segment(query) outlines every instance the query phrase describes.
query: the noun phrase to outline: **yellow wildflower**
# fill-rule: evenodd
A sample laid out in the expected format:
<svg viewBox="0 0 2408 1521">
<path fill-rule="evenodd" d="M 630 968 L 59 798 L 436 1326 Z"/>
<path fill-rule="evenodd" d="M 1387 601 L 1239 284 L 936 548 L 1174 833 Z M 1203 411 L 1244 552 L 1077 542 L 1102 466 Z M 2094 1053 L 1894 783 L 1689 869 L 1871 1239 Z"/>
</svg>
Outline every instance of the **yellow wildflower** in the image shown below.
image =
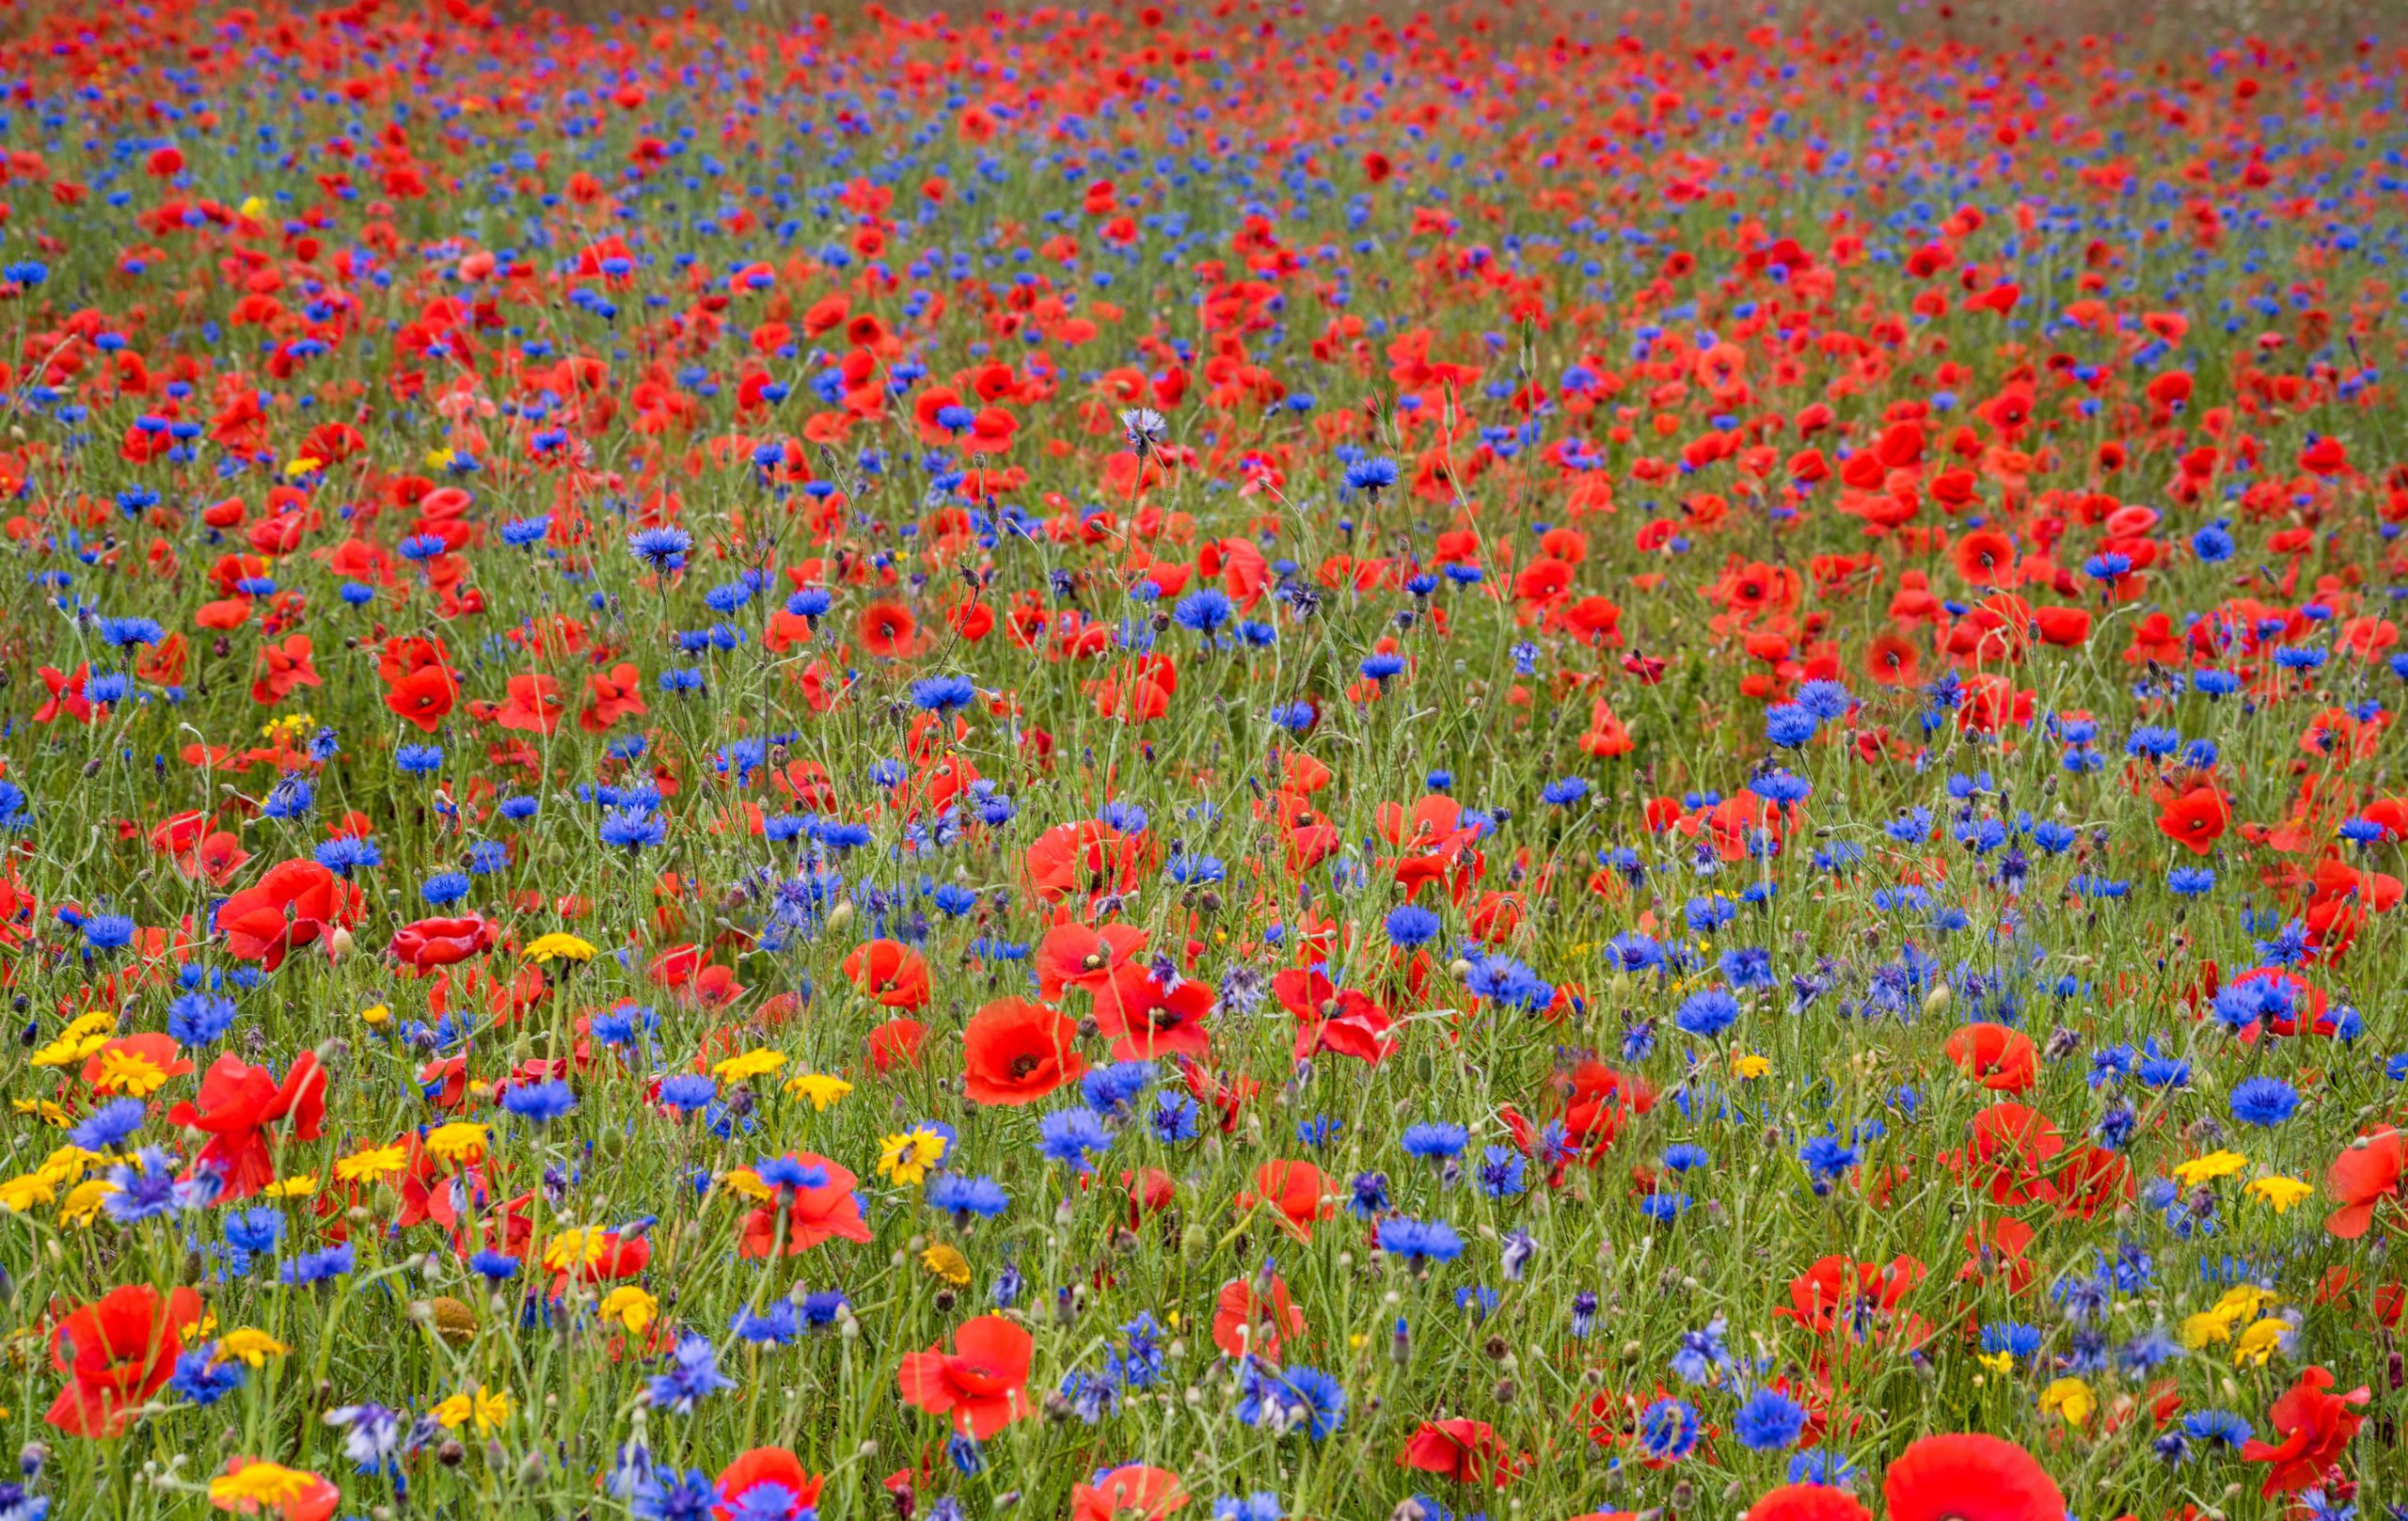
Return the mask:
<svg viewBox="0 0 2408 1521">
<path fill-rule="evenodd" d="M 809 1100 L 816 1112 L 822 1112 L 852 1091 L 853 1084 L 833 1075 L 807 1071 L 788 1080 L 784 1086 L 786 1093 Z"/>
<path fill-rule="evenodd" d="M 22 1214 L 35 1205 L 51 1203 L 55 1201 L 55 1184 L 40 1172 L 22 1175 L 0 1182 L 0 1209 Z"/>
<path fill-rule="evenodd" d="M 1743 1080 L 1754 1080 L 1766 1076 L 1772 1068 L 1768 1059 L 1759 1054 L 1746 1053 L 1735 1054 L 1732 1061 L 1732 1069 L 1734 1075 Z"/>
<path fill-rule="evenodd" d="M 562 959 L 578 963 L 589 962 L 597 952 L 594 945 L 577 935 L 555 931 L 539 936 L 526 947 L 524 954 L 527 959 L 542 963 Z"/>
<path fill-rule="evenodd" d="M 211 1504 L 224 1510 L 252 1513 L 291 1507 L 323 1481 L 317 1474 L 267 1462 L 249 1462 L 236 1471 L 212 1479 L 207 1490 Z"/>
<path fill-rule="evenodd" d="M 715 1074 L 731 1083 L 742 1083 L 756 1077 L 768 1075 L 784 1066 L 787 1059 L 784 1054 L 764 1048 L 756 1048 L 727 1058 L 715 1065 L 712 1069 Z"/>
<path fill-rule="evenodd" d="M 337 1160 L 333 1170 L 337 1180 L 343 1182 L 375 1181 L 404 1171 L 408 1164 L 406 1149 L 400 1145 L 368 1147 Z"/>
<path fill-rule="evenodd" d="M 908 1132 L 884 1136 L 877 1169 L 879 1174 L 906 1185 L 918 1185 L 943 1156 L 947 1142 L 943 1134 L 924 1126 Z"/>
<path fill-rule="evenodd" d="M 112 1038 L 117 1022 L 116 1015 L 103 1011 L 92 1011 L 83 1015 L 64 1028 L 57 1038 L 44 1046 L 30 1058 L 31 1065 L 38 1067 L 65 1067 L 86 1060 L 97 1053 Z"/>
<path fill-rule="evenodd" d="M 87 1228 L 99 1215 L 107 1197 L 118 1191 L 117 1185 L 104 1179 L 92 1179 L 76 1185 L 58 1208 L 62 1223 Z"/>
<path fill-rule="evenodd" d="M 2233 1334 L 2231 1324 L 2212 1312 L 2197 1312 L 2185 1317 L 2181 1323 L 2180 1332 L 2185 1347 L 2195 1351 L 2229 1339 Z"/>
<path fill-rule="evenodd" d="M 275 1198 L 310 1197 L 318 1192 L 320 1180 L 315 1173 L 294 1174 L 267 1185 L 262 1191 L 262 1196 Z"/>
<path fill-rule="evenodd" d="M 2245 1187 L 2244 1194 L 2265 1203 L 2278 1214 L 2287 1213 L 2289 1209 L 2314 1194 L 2315 1187 L 2306 1181 L 2287 1176 L 2273 1176 L 2256 1179 Z"/>
<path fill-rule="evenodd" d="M 732 1192 L 748 1198 L 762 1201 L 772 1200 L 776 1192 L 763 1182 L 754 1169 L 738 1167 L 720 1176 L 720 1182 Z"/>
<path fill-rule="evenodd" d="M 2011 1374 L 2014 1364 L 2014 1355 L 2008 1351 L 2002 1351 L 1995 1354 L 1975 1354 L 1980 1365 L 1992 1371 L 2002 1375 Z"/>
<path fill-rule="evenodd" d="M 36 1117 L 41 1123 L 63 1129 L 75 1124 L 75 1117 L 62 1106 L 51 1100 L 12 1100 L 13 1109 L 19 1114 Z"/>
<path fill-rule="evenodd" d="M 238 214 L 245 218 L 256 221 L 264 216 L 267 211 L 267 204 L 261 197 L 254 195 L 246 198 L 237 208 Z"/>
<path fill-rule="evenodd" d="M 962 1253 L 949 1244 L 939 1242 L 930 1244 L 920 1255 L 921 1263 L 930 1275 L 957 1288 L 966 1286 L 972 1278 L 971 1267 Z"/>
<path fill-rule="evenodd" d="M 2076 1376 L 2056 1379 L 2043 1390 L 2039 1398 L 2040 1408 L 2059 1414 L 2069 1427 L 2079 1427 L 2084 1424 L 2097 1408 L 2097 1398 L 2088 1384 Z"/>
<path fill-rule="evenodd" d="M 250 1327 L 240 1327 L 226 1333 L 217 1342 L 216 1360 L 238 1359 L 252 1369 L 261 1368 L 270 1358 L 284 1356 L 291 1349 L 262 1330 Z"/>
<path fill-rule="evenodd" d="M 495 1391 L 481 1384 L 473 1394 L 462 1393 L 452 1396 L 436 1405 L 431 1413 L 446 1430 L 455 1430 L 473 1419 L 479 1435 L 488 1434 L 508 1420 L 512 1411 L 510 1398 L 505 1391 Z"/>
<path fill-rule="evenodd" d="M 556 1234 L 545 1246 L 541 1260 L 547 1269 L 558 1273 L 593 1264 L 599 1260 L 609 1246 L 606 1232 L 591 1228 L 578 1228 Z"/>
<path fill-rule="evenodd" d="M 2257 1321 L 2242 1332 L 2235 1347 L 2233 1361 L 2236 1368 L 2246 1365 L 2264 1367 L 2292 1330 L 2287 1322 L 2272 1317 Z"/>
<path fill-rule="evenodd" d="M 2184 1187 L 2188 1188 L 2235 1174 L 2247 1165 L 2247 1159 L 2240 1153 L 2220 1149 L 2178 1165 L 2174 1170 L 2177 1178 Z"/>
<path fill-rule="evenodd" d="M 488 1126 L 471 1121 L 454 1121 L 438 1126 L 427 1134 L 423 1144 L 428 1154 L 444 1163 L 466 1165 L 483 1159 L 489 1135 Z"/>
<path fill-rule="evenodd" d="M 298 481 L 323 468 L 323 462 L 309 456 L 299 456 L 288 462 L 284 467 L 283 473 L 287 480 Z"/>
<path fill-rule="evenodd" d="M 2243 1283 L 2226 1290 L 2211 1311 L 2234 1324 L 2261 1318 L 2269 1310 L 2282 1303 L 2281 1297 L 2273 1291 L 2256 1285 Z"/>
<path fill-rule="evenodd" d="M 166 1085 L 168 1075 L 139 1053 L 119 1049 L 101 1053 L 101 1069 L 93 1084 L 96 1092 L 147 1098 Z"/>
<path fill-rule="evenodd" d="M 388 1006 L 382 1004 L 377 1004 L 361 1010 L 359 1016 L 362 1022 L 372 1027 L 381 1027 L 390 1022 L 391 1014 Z"/>
<path fill-rule="evenodd" d="M 653 1294 L 635 1285 L 619 1285 L 604 1297 L 599 1307 L 602 1317 L 618 1323 L 630 1333 L 641 1334 L 652 1324 L 657 1316 L 658 1302 Z"/>
</svg>

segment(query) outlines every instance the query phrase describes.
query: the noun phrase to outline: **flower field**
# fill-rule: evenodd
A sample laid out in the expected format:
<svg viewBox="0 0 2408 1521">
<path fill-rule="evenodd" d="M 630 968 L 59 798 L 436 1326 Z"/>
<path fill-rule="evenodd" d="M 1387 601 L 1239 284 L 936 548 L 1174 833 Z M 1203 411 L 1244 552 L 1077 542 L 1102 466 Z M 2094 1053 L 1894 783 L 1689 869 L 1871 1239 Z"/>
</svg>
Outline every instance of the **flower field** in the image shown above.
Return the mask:
<svg viewBox="0 0 2408 1521">
<path fill-rule="evenodd" d="M 161 3 L 12 11 L 0 54 L 0 976 L 10 998 L 0 1190 L 0 1521 L 132 1516 L 1301 1521 L 2336 1521 L 2405 1516 L 2400 964 L 2408 457 L 2400 397 L 2405 53 L 2378 41 L 2017 37 L 2009 26 L 1697 20 L 1645 35 L 1521 6 L 1421 17 L 1236 1 L 921 20 L 702 9 L 578 23 L 449 0 L 309 8 Z"/>
</svg>

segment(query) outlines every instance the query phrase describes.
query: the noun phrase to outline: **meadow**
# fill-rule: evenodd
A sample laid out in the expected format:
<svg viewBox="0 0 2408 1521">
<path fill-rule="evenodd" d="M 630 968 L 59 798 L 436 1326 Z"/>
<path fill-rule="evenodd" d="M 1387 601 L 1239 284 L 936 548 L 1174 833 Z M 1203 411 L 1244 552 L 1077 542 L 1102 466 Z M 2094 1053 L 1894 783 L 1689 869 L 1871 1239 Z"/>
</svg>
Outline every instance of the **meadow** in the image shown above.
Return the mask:
<svg viewBox="0 0 2408 1521">
<path fill-rule="evenodd" d="M 0 72 L 0 963 L 13 1038 L 0 1043 L 0 1425 L 20 1446 L 0 1516 L 1192 1521 L 2369 1521 L 2405 1515 L 2400 967 L 2402 452 L 2403 49 L 2348 30 L 2096 32 L 1721 8 L 1620 24 L 1522 4 L 1427 15 L 1239 1 L 831 18 L 727 7 L 569 19 L 455 0 L 320 7 L 159 2 L 13 12 Z"/>
</svg>

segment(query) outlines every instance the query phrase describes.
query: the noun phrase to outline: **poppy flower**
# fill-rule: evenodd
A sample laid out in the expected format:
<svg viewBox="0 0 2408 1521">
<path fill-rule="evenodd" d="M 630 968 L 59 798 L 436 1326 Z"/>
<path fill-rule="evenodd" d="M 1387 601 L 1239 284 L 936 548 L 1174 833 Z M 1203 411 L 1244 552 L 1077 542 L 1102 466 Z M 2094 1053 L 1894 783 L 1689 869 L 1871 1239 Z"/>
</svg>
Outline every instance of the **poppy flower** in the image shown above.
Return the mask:
<svg viewBox="0 0 2408 1521">
<path fill-rule="evenodd" d="M 757 1500 L 752 1509 L 745 1509 L 746 1497 L 768 1486 L 775 1486 L 790 1497 L 783 1521 L 796 1521 L 805 1513 L 816 1509 L 825 1478 L 809 1472 L 793 1451 L 777 1446 L 750 1449 L 730 1462 L 715 1480 L 721 1502 L 711 1511 L 715 1521 L 733 1521 L 739 1511 L 751 1521 L 764 1516 Z"/>
<path fill-rule="evenodd" d="M 2408 1139 L 2399 1130 L 2386 1126 L 2353 1140 L 2331 1164 L 2327 1173 L 2327 1191 L 2341 1206 L 2327 1215 L 2326 1229 L 2337 1238 L 2354 1241 L 2366 1235 L 2379 1204 L 2400 1197 L 2403 1173 L 2408 1173 Z"/>
<path fill-rule="evenodd" d="M 1037 972 L 1041 997 L 1058 1000 L 1072 987 L 1097 994 L 1145 951 L 1149 937 L 1145 930 L 1116 921 L 1098 927 L 1071 924 L 1054 926 L 1041 938 L 1032 958 Z"/>
<path fill-rule="evenodd" d="M 271 867 L 257 884 L 230 895 L 218 908 L 214 927 L 227 940 L 228 952 L 237 959 L 261 961 L 267 972 L 277 970 L 289 953 L 318 942 L 324 934 L 356 925 L 364 911 L 363 892 L 313 860 L 291 859 Z"/>
<path fill-rule="evenodd" d="M 1399 1466 L 1436 1474 L 1459 1484 L 1490 1484 L 1501 1489 L 1511 1481 L 1515 1466 L 1513 1456 L 1488 1424 L 1465 1418 L 1435 1421 L 1424 1420 L 1408 1439 L 1398 1460 Z"/>
<path fill-rule="evenodd" d="M 1027 1331 L 1003 1316 L 984 1315 L 966 1322 L 954 1333 L 952 1353 L 939 1348 L 905 1355 L 898 1371 L 898 1385 L 905 1402 L 927 1413 L 948 1416 L 958 1433 L 982 1442 L 1034 1413 L 1026 1389 L 1034 1341 Z"/>
<path fill-rule="evenodd" d="M 276 1178 L 276 1160 L 270 1133 L 272 1127 L 285 1126 L 284 1140 L 311 1141 L 321 1134 L 327 1078 L 313 1051 L 302 1053 L 279 1083 L 267 1069 L 250 1066 L 230 1054 L 219 1056 L 204 1073 L 196 1101 L 179 1103 L 167 1112 L 168 1123 L 202 1131 L 211 1136 L 195 1156 L 188 1176 L 207 1168 L 217 1176 L 220 1200 L 232 1202 L 257 1194 Z"/>
<path fill-rule="evenodd" d="M 2065 1497 L 2036 1458 L 2017 1444 L 1984 1434 L 1929 1435 L 1909 1445 L 1885 1472 L 1883 1490 L 1887 1521 L 2062 1521 L 2067 1510 Z"/>
<path fill-rule="evenodd" d="M 1209 1034 L 1203 1022 L 1212 1010 L 1216 995 L 1212 985 L 1200 979 L 1179 978 L 1167 987 L 1144 970 L 1130 966 L 1096 998 L 1094 1016 L 1099 1032 L 1109 1038 L 1111 1054 L 1117 1061 L 1146 1061 L 1176 1055 L 1201 1061 L 1209 1052 Z"/>
<path fill-rule="evenodd" d="M 2329 1392 L 2336 1381 L 2333 1373 L 2319 1365 L 2302 1369 L 2293 1386 L 2274 1401 L 2268 1412 L 2268 1421 L 2281 1440 L 2273 1444 L 2251 1438 L 2242 1446 L 2243 1460 L 2270 1465 L 2261 1488 L 2261 1498 L 2321 1485 L 2366 1419 L 2351 1407 L 2367 1403 L 2370 1393 L 2364 1386 L 2340 1396 Z"/>
<path fill-rule="evenodd" d="M 2036 1082 L 2036 1051 L 2031 1039 L 2022 1033 L 1995 1023 L 1978 1022 L 1961 1028 L 1950 1035 L 1943 1047 L 1949 1058 L 1965 1075 L 1995 1092 L 2023 1093 Z"/>
<path fill-rule="evenodd" d="M 739 1256 L 750 1259 L 798 1255 L 826 1242 L 839 1239 L 865 1244 L 873 1239 L 854 1193 L 859 1179 L 851 1171 L 824 1157 L 803 1151 L 786 1154 L 809 1173 L 824 1176 L 822 1181 L 794 1185 L 782 1204 L 752 1209 L 745 1217 L 738 1244 Z"/>
<path fill-rule="evenodd" d="M 2226 832 L 2232 813 L 2222 793 L 2210 785 L 2193 786 L 2164 804 L 2157 819 L 2162 833 L 2196 855 L 2206 855 Z"/>
<path fill-rule="evenodd" d="M 1873 1521 L 1871 1513 L 1846 1490 L 1813 1483 L 1794 1483 L 1767 1492 L 1747 1509 L 1748 1521 Z"/>
<path fill-rule="evenodd" d="M 492 946 L 499 940 L 499 927 L 480 915 L 472 914 L 461 917 L 421 919 L 398 929 L 388 949 L 397 961 L 416 976 L 425 976 L 441 967 L 455 964 Z"/>
<path fill-rule="evenodd" d="M 1069 1018 L 1045 1006 L 1019 998 L 1006 998 L 985 1005 L 967 1023 L 961 1036 L 965 1057 L 964 1094 L 974 1103 L 1014 1106 L 1034 1102 L 1084 1074 L 1086 1062 L 1075 1048 L 1077 1026 Z"/>
<path fill-rule="evenodd" d="M 856 625 L 856 636 L 864 653 L 878 658 L 899 658 L 918 653 L 917 622 L 909 608 L 898 602 L 881 600 L 870 603 L 863 609 Z"/>
<path fill-rule="evenodd" d="M 882 1006 L 909 1011 L 924 1007 L 929 1000 L 929 975 L 925 959 L 911 948 L 895 941 L 880 939 L 868 942 L 849 952 L 842 966 L 846 975 L 859 991 Z"/>
<path fill-rule="evenodd" d="M 50 1332 L 50 1355 L 55 1370 L 70 1379 L 45 1413 L 48 1423 L 70 1435 L 110 1438 L 121 1434 L 138 1409 L 169 1380 L 183 1348 L 182 1331 L 202 1320 L 202 1301 L 193 1290 L 181 1287 L 164 1295 L 147 1283 L 120 1287 L 65 1316 Z"/>
<path fill-rule="evenodd" d="M 1324 1202 L 1330 1182 L 1315 1165 L 1302 1161 L 1271 1161 L 1255 1168 L 1253 1191 L 1239 1194 L 1236 1205 L 1242 1212 L 1267 1202 L 1273 1209 L 1281 1227 L 1300 1240 L 1309 1241 L 1314 1223 L 1333 1217 L 1335 1206 Z"/>
<path fill-rule="evenodd" d="M 236 1457 L 229 1459 L 223 1475 L 210 1482 L 208 1495 L 214 1508 L 246 1516 L 273 1513 L 287 1521 L 328 1521 L 341 1502 L 339 1487 L 318 1473 L 254 1459 Z"/>
<path fill-rule="evenodd" d="M 1072 1486 L 1070 1521 L 1158 1521 L 1185 1506 L 1190 1498 L 1177 1474 L 1140 1464 L 1131 1464 L 1096 1475 L 1092 1483 Z"/>
<path fill-rule="evenodd" d="M 1307 1324 L 1303 1311 L 1291 1303 L 1288 1284 L 1276 1274 L 1264 1274 L 1258 1278 L 1243 1277 L 1227 1282 L 1216 1294 L 1212 1334 L 1214 1345 L 1230 1358 L 1258 1357 L 1275 1365 L 1280 1362 L 1284 1339 L 1304 1335 Z"/>
</svg>

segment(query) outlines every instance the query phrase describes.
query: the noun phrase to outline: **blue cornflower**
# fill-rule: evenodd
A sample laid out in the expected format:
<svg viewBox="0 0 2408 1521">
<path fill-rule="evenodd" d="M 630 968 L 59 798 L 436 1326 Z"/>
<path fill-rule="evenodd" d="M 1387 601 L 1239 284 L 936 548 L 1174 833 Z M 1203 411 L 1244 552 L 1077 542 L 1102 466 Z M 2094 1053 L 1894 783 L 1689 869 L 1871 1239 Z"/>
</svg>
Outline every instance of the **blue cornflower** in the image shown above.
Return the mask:
<svg viewBox="0 0 2408 1521">
<path fill-rule="evenodd" d="M 2230 1111 L 2236 1118 L 2246 1124 L 2271 1128 L 2289 1117 L 2298 1104 L 2299 1095 L 2293 1086 L 2281 1079 L 2269 1076 L 2248 1078 L 2234 1085 L 2229 1096 Z"/>
<path fill-rule="evenodd" d="M 1215 588 L 1206 587 L 1191 593 L 1180 598 L 1174 606 L 1171 615 L 1174 623 L 1192 631 L 1209 635 L 1228 622 L 1234 615 L 1234 607 L 1226 594 Z"/>
<path fill-rule="evenodd" d="M 180 1354 L 168 1386 L 174 1393 L 196 1406 L 208 1407 L 243 1386 L 246 1377 L 245 1365 L 238 1359 L 218 1360 L 215 1342 Z"/>
<path fill-rule="evenodd" d="M 1699 1413 L 1686 1402 L 1668 1398 L 1656 1401 L 1642 1410 L 1640 1425 L 1640 1443 L 1651 1460 L 1671 1462 L 1686 1456 L 1696 1446 L 1699 1431 Z"/>
<path fill-rule="evenodd" d="M 641 562 L 658 571 L 673 571 L 684 567 L 686 554 L 692 545 L 691 535 L 683 530 L 668 527 L 641 529 L 627 540 L 629 551 Z"/>
<path fill-rule="evenodd" d="M 1715 1039 L 1737 1021 L 1740 1011 L 1737 1003 L 1727 990 L 1718 986 L 1693 991 L 1676 1007 L 1674 1024 L 1686 1033 L 1702 1039 Z"/>
<path fill-rule="evenodd" d="M 714 1480 L 699 1469 L 684 1472 L 664 1468 L 649 1472 L 636 1483 L 628 1497 L 629 1513 L 640 1521 L 710 1521 L 721 1500 Z"/>
<path fill-rule="evenodd" d="M 513 1084 L 500 1099 L 501 1107 L 513 1116 L 542 1125 L 562 1117 L 576 1109 L 578 1102 L 572 1087 L 563 1080 L 551 1079 L 532 1084 Z"/>
<path fill-rule="evenodd" d="M 1083 1172 L 1092 1171 L 1091 1155 L 1100 1155 L 1110 1148 L 1112 1137 L 1093 1110 L 1081 1107 L 1049 1113 L 1039 1122 L 1041 1155 Z"/>
<path fill-rule="evenodd" d="M 1459 1154 L 1468 1143 L 1469 1133 L 1465 1127 L 1450 1122 L 1421 1122 L 1407 1128 L 1401 1136 L 1400 1143 L 1408 1153 L 1434 1164 L 1441 1163 Z"/>
<path fill-rule="evenodd" d="M 93 1151 L 116 1150 L 143 1125 L 146 1112 L 144 1101 L 133 1098 L 119 1098 L 98 1106 L 69 1133 L 69 1139 L 77 1147 Z"/>
<path fill-rule="evenodd" d="M 658 1089 L 658 1100 L 660 1103 L 689 1115 L 706 1106 L 717 1096 L 717 1085 L 711 1078 L 698 1073 L 684 1073 L 663 1079 Z"/>
<path fill-rule="evenodd" d="M 681 1415 L 690 1414 L 698 1402 L 713 1393 L 737 1386 L 719 1371 L 714 1346 L 707 1337 L 688 1334 L 679 1339 L 668 1370 L 653 1379 L 646 1387 L 648 1402 Z"/>
<path fill-rule="evenodd" d="M 1380 1221 L 1375 1233 L 1381 1251 L 1403 1259 L 1409 1265 L 1418 1268 L 1428 1261 L 1444 1262 L 1452 1260 L 1463 1252 L 1463 1242 L 1451 1225 L 1443 1221 L 1423 1222 L 1398 1215 Z"/>
<path fill-rule="evenodd" d="M 926 1197 L 934 1208 L 952 1213 L 964 1224 L 972 1215 L 990 1218 L 1002 1214 L 1008 1208 L 1009 1198 L 1003 1187 L 990 1178 L 945 1172 L 931 1178 L 926 1191 Z"/>
<path fill-rule="evenodd" d="M 1780 1391 L 1766 1386 L 1753 1393 L 1739 1407 L 1733 1418 L 1733 1433 L 1742 1446 L 1754 1450 L 1777 1450 L 1793 1445 L 1804 1426 L 1807 1415 L 1805 1407 Z"/>
</svg>

